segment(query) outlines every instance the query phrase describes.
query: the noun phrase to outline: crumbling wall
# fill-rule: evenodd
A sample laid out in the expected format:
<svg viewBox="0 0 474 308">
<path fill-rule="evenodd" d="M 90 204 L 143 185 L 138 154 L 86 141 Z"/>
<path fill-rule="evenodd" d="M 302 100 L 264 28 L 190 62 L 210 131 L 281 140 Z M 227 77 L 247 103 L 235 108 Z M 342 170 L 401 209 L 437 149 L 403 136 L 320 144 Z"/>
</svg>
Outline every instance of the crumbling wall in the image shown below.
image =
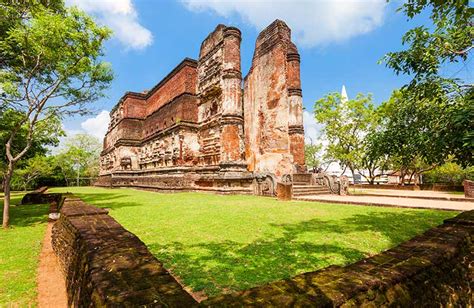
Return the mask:
<svg viewBox="0 0 474 308">
<path fill-rule="evenodd" d="M 245 138 L 247 163 L 250 171 L 274 173 L 278 177 L 285 174 L 291 174 L 303 168 L 304 162 L 304 140 L 303 131 L 301 87 L 299 69 L 299 57 L 296 47 L 291 41 L 291 32 L 288 26 L 280 20 L 276 20 L 259 34 L 256 43 L 251 69 L 244 82 Z"/>
<path fill-rule="evenodd" d="M 241 86 L 240 50 L 241 34 L 237 28 L 218 25 L 214 31 L 204 40 L 201 46 L 198 64 L 198 94 L 199 98 L 198 121 L 200 125 L 201 164 L 208 165 L 221 165 L 222 169 L 238 169 L 245 170 L 244 158 L 243 129 L 243 118 Z"/>
<path fill-rule="evenodd" d="M 151 90 L 146 104 L 147 108 L 147 115 L 151 114 L 161 107 L 184 93 L 195 95 L 196 93 L 197 77 L 197 73 L 195 60 L 186 59 L 181 63 L 172 71 L 159 83 Z"/>
<path fill-rule="evenodd" d="M 240 52 L 241 32 L 237 28 L 220 25 L 202 42 L 198 61 L 185 59 L 152 89 L 141 93 L 127 92 L 111 112 L 111 123 L 104 141 L 104 149 L 101 155 L 100 175 L 117 174 L 125 175 L 125 171 L 138 171 L 134 175 L 129 172 L 128 177 L 143 175 L 139 171 L 146 171 L 158 175 L 159 168 L 174 173 L 173 167 L 182 167 L 179 171 L 200 174 L 204 177 L 198 182 L 207 186 L 222 187 L 248 186 L 255 179 L 250 171 L 274 174 L 278 177 L 304 170 L 304 139 L 302 121 L 302 102 L 300 76 L 300 59 L 296 47 L 291 41 L 290 29 L 281 21 L 276 20 L 258 36 L 251 70 L 245 81 L 245 94 L 243 96 Z M 131 178 L 128 183 L 137 182 Z"/>
<path fill-rule="evenodd" d="M 133 307 L 137 306 L 160 307 L 187 307 L 196 306 L 197 302 L 192 298 L 149 251 L 143 242 L 134 235 L 123 228 L 120 224 L 107 214 L 106 210 L 93 207 L 86 204 L 79 199 L 66 198 L 60 212 L 60 218 L 53 227 L 52 240 L 53 247 L 65 275 L 68 304 L 73 307 Z"/>
<path fill-rule="evenodd" d="M 100 160 L 100 175 L 105 175 L 115 171 L 132 170 L 139 170 L 144 167 L 170 166 L 180 164 L 185 161 L 194 165 L 198 160 L 189 159 L 189 155 L 198 156 L 196 123 L 197 119 L 197 98 L 196 94 L 197 78 L 197 61 L 186 58 L 161 81 L 152 89 L 143 93 L 127 92 L 111 112 L 111 122 L 107 133 L 104 139 L 104 148 Z M 182 129 L 173 129 L 177 127 L 182 125 Z"/>
</svg>

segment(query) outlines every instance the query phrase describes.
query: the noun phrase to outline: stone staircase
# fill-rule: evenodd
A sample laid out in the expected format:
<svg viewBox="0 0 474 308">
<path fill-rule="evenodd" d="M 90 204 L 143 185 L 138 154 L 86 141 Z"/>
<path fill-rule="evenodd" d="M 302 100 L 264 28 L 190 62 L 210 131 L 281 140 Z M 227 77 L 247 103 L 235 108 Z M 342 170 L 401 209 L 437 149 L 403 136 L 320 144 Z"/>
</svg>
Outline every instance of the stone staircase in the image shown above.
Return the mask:
<svg viewBox="0 0 474 308">
<path fill-rule="evenodd" d="M 302 197 L 312 195 L 331 194 L 329 187 L 320 185 L 311 185 L 311 173 L 300 173 L 298 174 L 293 174 L 293 197 Z"/>
</svg>

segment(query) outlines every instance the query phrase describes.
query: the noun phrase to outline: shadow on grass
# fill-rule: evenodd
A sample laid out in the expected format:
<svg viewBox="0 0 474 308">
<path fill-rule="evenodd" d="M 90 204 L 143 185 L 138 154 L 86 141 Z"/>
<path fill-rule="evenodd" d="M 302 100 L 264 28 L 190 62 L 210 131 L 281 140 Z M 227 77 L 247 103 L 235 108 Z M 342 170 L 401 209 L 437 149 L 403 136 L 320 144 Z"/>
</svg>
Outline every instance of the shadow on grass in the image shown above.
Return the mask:
<svg viewBox="0 0 474 308">
<path fill-rule="evenodd" d="M 370 256 L 362 247 L 358 247 L 355 232 L 366 231 L 378 232 L 391 242 L 388 249 L 425 231 L 447 216 L 446 213 L 426 212 L 374 212 L 367 214 L 358 214 L 342 220 L 323 220 L 317 218 L 293 224 L 279 224 L 274 226 L 282 231 L 279 236 L 268 236 L 247 244 L 231 241 L 204 243 L 185 245 L 179 242 L 174 242 L 165 246 L 157 243 L 147 243 L 153 254 L 159 259 L 176 275 L 195 291 L 203 291 L 208 295 L 213 296 L 223 292 L 242 290 L 278 280 L 292 277 L 300 273 L 318 270 L 333 265 L 346 265 Z M 316 232 L 324 235 L 324 242 L 318 243 L 302 240 L 300 235 Z M 361 241 L 370 242 L 368 238 L 360 238 Z"/>
<path fill-rule="evenodd" d="M 10 222 L 9 220 L 10 227 L 24 227 L 47 221 L 47 216 L 49 209 L 49 205 L 45 204 L 35 205 L 19 205 L 23 196 L 28 192 L 12 192 L 11 196 L 10 217 Z M 4 213 L 3 212 L 3 204 L 4 206 L 3 193 L 0 199 L 0 212 Z"/>
<path fill-rule="evenodd" d="M 47 217 L 49 209 L 49 204 L 42 204 L 38 205 L 28 205 L 14 206 L 10 207 L 10 227 L 24 227 L 41 223 L 47 222 L 48 217 Z"/>
<path fill-rule="evenodd" d="M 108 192 L 100 193 L 81 193 L 75 192 L 74 195 L 80 198 L 85 202 L 101 208 L 118 209 L 124 207 L 130 207 L 143 205 L 139 202 L 120 201 L 120 199 L 129 198 L 130 195 L 123 193 L 112 193 Z"/>
</svg>

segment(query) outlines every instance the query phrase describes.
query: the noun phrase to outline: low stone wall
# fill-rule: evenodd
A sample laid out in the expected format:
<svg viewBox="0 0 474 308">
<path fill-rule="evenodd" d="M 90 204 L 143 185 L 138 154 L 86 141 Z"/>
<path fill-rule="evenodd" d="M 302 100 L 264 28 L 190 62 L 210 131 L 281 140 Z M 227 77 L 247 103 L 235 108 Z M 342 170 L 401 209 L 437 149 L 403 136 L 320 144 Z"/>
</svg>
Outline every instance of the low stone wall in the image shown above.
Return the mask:
<svg viewBox="0 0 474 308">
<path fill-rule="evenodd" d="M 373 257 L 365 259 L 345 267 L 332 266 L 319 271 L 306 273 L 291 278 L 240 292 L 215 297 L 200 303 L 205 306 L 225 306 L 230 307 L 253 306 L 309 306 L 322 307 L 345 306 L 369 306 L 376 307 L 383 306 L 406 307 L 439 306 L 469 307 L 473 305 L 474 258 L 473 234 L 474 230 L 474 211 L 470 211 L 448 220 L 442 225 L 432 229 L 396 247 Z"/>
<path fill-rule="evenodd" d="M 103 175 L 98 177 L 94 184 L 94 186 L 105 187 L 112 187 L 112 179 L 110 175 Z"/>
<path fill-rule="evenodd" d="M 380 254 L 344 267 L 332 266 L 322 270 L 302 274 L 289 279 L 278 281 L 243 291 L 213 297 L 198 304 L 163 267 L 136 236 L 126 230 L 104 210 L 90 206 L 78 199 L 67 197 L 61 209 L 61 217 L 53 228 L 53 248 L 58 256 L 66 277 L 69 302 L 71 306 L 181 306 L 185 307 L 198 306 L 315 306 L 319 307 L 372 305 L 377 306 L 458 306 L 467 307 L 473 305 L 474 257 L 473 235 L 474 231 L 474 211 L 465 212 L 454 218 L 446 220 L 444 224 Z"/>
<path fill-rule="evenodd" d="M 441 184 L 422 184 L 417 186 L 413 185 L 408 185 L 386 184 L 350 184 L 351 189 L 353 187 L 363 189 L 382 189 L 405 190 L 422 190 L 445 191 L 458 191 L 462 192 L 464 187 L 459 185 Z"/>
<path fill-rule="evenodd" d="M 474 198 L 474 181 L 466 180 L 463 181 L 463 182 L 465 197 L 468 198 Z"/>
<path fill-rule="evenodd" d="M 145 245 L 133 234 L 124 229 L 120 224 L 107 214 L 106 210 L 93 207 L 86 204 L 80 200 L 68 197 L 64 201 L 60 211 L 61 216 L 53 228 L 52 242 L 54 250 L 58 257 L 65 276 L 69 305 L 76 307 L 103 306 L 178 306 L 187 307 L 198 304 L 163 267 L 161 263 L 150 253 Z"/>
<path fill-rule="evenodd" d="M 422 184 L 421 186 L 421 190 L 425 190 L 442 191 L 455 191 L 462 192 L 464 189 L 465 188 L 461 185 L 444 184 L 438 183 L 434 183 L 436 184 Z"/>
<path fill-rule="evenodd" d="M 21 205 L 40 204 L 50 204 L 56 206 L 61 203 L 61 198 L 62 198 L 64 194 L 58 193 L 31 193 L 26 195 L 22 198 Z"/>
<path fill-rule="evenodd" d="M 47 191 L 48 187 L 46 185 L 24 195 L 21 201 L 21 205 L 30 204 L 40 204 L 47 203 L 50 201 L 44 199 L 45 194 L 43 194 Z"/>
</svg>

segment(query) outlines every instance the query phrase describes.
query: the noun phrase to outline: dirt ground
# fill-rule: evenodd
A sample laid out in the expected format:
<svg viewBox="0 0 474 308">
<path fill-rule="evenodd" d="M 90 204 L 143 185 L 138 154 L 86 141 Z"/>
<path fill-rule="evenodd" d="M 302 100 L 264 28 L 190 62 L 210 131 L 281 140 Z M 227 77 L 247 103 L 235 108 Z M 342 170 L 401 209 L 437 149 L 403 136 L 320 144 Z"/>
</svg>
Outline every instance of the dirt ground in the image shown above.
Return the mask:
<svg viewBox="0 0 474 308">
<path fill-rule="evenodd" d="M 52 225 L 53 227 L 54 222 L 49 222 L 45 236 L 43 240 L 41 253 L 40 254 L 40 261 L 38 271 L 38 306 L 41 307 L 56 307 L 54 308 L 68 307 L 67 303 L 67 299 L 65 281 L 56 256 L 52 248 L 51 239 Z"/>
<path fill-rule="evenodd" d="M 464 201 L 465 202 L 444 200 L 434 200 L 415 198 L 400 198 L 395 196 L 391 197 L 385 196 L 372 196 L 354 195 L 342 196 L 333 194 L 331 195 L 312 195 L 294 198 L 298 200 L 341 203 L 345 204 L 366 205 L 392 206 L 399 207 L 418 208 L 435 209 L 450 210 L 463 211 L 474 210 L 474 202 L 470 202 Z"/>
</svg>

